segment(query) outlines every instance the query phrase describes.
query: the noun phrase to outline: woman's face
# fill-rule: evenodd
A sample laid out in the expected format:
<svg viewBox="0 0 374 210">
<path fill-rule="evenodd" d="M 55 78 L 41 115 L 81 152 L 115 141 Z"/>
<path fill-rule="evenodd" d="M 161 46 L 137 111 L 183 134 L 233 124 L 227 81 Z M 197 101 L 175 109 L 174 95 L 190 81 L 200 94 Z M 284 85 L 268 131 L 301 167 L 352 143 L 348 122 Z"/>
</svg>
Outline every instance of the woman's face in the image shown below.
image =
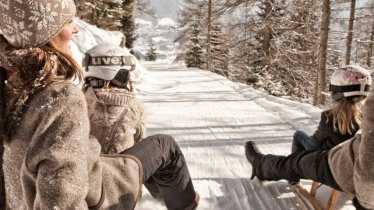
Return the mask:
<svg viewBox="0 0 374 210">
<path fill-rule="evenodd" d="M 79 29 L 72 20 L 71 21 L 64 25 L 64 26 L 58 33 L 51 41 L 53 45 L 63 52 L 71 56 L 72 56 L 72 53 L 70 49 L 70 40 L 72 39 L 73 35 L 79 32 Z"/>
</svg>

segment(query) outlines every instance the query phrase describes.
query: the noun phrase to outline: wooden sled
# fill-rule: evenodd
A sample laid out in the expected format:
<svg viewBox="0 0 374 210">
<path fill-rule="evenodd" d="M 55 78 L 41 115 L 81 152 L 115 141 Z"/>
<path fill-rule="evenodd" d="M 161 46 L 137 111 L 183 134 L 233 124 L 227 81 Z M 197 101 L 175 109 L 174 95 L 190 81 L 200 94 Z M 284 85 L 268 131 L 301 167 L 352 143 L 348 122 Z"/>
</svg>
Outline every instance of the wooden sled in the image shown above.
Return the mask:
<svg viewBox="0 0 374 210">
<path fill-rule="evenodd" d="M 320 183 L 314 181 L 312 184 L 312 186 L 310 192 L 309 192 L 304 188 L 300 185 L 295 186 L 302 196 L 308 200 L 313 206 L 316 210 L 334 210 L 337 202 L 338 197 L 340 192 L 334 189 L 332 189 L 326 208 L 323 208 L 318 202 L 315 197 L 316 195 L 317 190 Z"/>
</svg>

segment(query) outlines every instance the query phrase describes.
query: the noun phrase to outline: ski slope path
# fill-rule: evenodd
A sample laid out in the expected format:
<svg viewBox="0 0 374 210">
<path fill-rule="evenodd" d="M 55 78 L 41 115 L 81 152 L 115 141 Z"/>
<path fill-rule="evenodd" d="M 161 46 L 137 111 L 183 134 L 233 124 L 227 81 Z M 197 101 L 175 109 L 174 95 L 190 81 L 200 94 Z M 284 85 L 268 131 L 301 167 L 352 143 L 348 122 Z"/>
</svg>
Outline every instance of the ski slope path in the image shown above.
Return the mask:
<svg viewBox="0 0 374 210">
<path fill-rule="evenodd" d="M 188 69 L 180 65 L 172 65 L 147 63 L 143 64 L 147 70 L 143 74 L 143 82 L 137 86 L 137 93 L 139 97 L 145 104 L 147 120 L 147 135 L 162 133 L 172 135 L 180 146 L 186 158 L 195 187 L 201 197 L 199 210 L 259 210 L 266 209 L 273 210 L 296 209 L 304 210 L 312 209 L 310 205 L 291 189 L 285 181 L 259 183 L 258 179 L 250 180 L 252 168 L 245 158 L 244 151 L 244 143 L 249 140 L 257 142 L 262 152 L 284 155 L 290 154 L 292 135 L 299 128 L 311 133 L 315 130 L 319 120 L 321 109 L 308 105 L 272 96 L 243 84 L 234 83 L 223 77 L 210 72 L 196 69 Z M 142 197 L 135 210 L 162 210 L 166 209 L 161 203 L 152 198 L 144 187 Z M 352 209 L 348 204 L 344 206 L 344 201 L 339 203 L 341 209 Z M 309 187 L 310 181 L 303 179 L 302 183 Z"/>
</svg>

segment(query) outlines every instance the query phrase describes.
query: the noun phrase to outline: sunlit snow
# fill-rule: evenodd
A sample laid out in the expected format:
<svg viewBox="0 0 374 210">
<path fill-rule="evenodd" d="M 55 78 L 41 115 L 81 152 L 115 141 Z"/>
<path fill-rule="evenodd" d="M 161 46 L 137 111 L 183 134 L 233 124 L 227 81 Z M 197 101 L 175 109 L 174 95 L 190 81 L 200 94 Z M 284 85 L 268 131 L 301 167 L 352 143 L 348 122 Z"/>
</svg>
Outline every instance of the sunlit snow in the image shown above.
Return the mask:
<svg viewBox="0 0 374 210">
<path fill-rule="evenodd" d="M 197 69 L 189 69 L 181 64 L 168 64 L 157 62 L 145 62 L 141 61 L 138 66 L 137 75 L 140 81 L 137 85 L 137 95 L 145 104 L 147 120 L 148 135 L 159 133 L 169 134 L 175 137 L 183 152 L 187 161 L 194 184 L 201 197 L 199 210 L 258 210 L 313 209 L 301 196 L 294 192 L 284 180 L 276 182 L 260 182 L 256 179 L 251 181 L 251 166 L 245 158 L 243 145 L 248 140 L 256 141 L 263 153 L 271 153 L 285 155 L 290 154 L 292 137 L 295 130 L 300 129 L 312 133 L 316 128 L 322 110 L 313 106 L 271 96 L 266 93 L 252 88 L 246 85 L 232 82 L 225 78 L 210 72 Z M 119 32 L 105 32 L 85 23 L 80 20 L 76 20 L 82 32 L 73 40 L 72 49 L 77 60 L 82 59 L 82 53 L 96 44 L 110 41 L 115 44 L 119 44 L 122 36 Z M 152 198 L 144 187 L 142 199 L 137 204 L 136 210 L 165 210 L 164 205 Z M 353 209 L 346 194 L 341 194 L 338 206 L 342 209 Z M 329 195 L 327 187 L 323 187 L 317 193 L 318 200 L 325 204 Z M 301 180 L 306 189 L 310 187 L 311 180 Z"/>
</svg>

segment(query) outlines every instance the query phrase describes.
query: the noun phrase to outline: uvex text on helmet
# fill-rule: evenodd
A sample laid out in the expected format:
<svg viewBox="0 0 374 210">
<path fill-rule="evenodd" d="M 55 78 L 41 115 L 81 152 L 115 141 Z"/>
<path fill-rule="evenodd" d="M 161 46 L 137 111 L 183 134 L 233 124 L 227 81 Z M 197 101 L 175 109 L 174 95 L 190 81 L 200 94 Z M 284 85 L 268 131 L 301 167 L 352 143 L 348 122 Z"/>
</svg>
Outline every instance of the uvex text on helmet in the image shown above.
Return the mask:
<svg viewBox="0 0 374 210">
<path fill-rule="evenodd" d="M 359 66 L 353 65 L 348 65 L 341 69 L 336 70 L 331 77 L 330 85 L 329 90 L 333 99 L 335 100 L 339 100 L 344 97 L 351 99 L 355 97 L 365 97 L 368 95 L 371 83 L 372 83 L 372 79 L 369 71 Z"/>
<path fill-rule="evenodd" d="M 84 78 L 92 77 L 104 80 L 111 81 L 117 74 L 121 70 L 125 69 L 130 71 L 133 70 L 136 64 L 135 58 L 126 50 L 116 45 L 108 44 L 102 44 L 94 47 L 89 50 L 85 53 L 85 57 L 83 62 L 83 66 L 85 70 L 84 73 Z"/>
<path fill-rule="evenodd" d="M 60 30 L 63 26 L 75 16 L 76 11 L 76 7 L 73 0 L 1 0 L 0 5 L 0 12 L 1 16 L 0 21 L 0 26 L 2 33 L 8 42 L 13 46 L 17 48 L 39 47 L 51 40 Z"/>
</svg>

